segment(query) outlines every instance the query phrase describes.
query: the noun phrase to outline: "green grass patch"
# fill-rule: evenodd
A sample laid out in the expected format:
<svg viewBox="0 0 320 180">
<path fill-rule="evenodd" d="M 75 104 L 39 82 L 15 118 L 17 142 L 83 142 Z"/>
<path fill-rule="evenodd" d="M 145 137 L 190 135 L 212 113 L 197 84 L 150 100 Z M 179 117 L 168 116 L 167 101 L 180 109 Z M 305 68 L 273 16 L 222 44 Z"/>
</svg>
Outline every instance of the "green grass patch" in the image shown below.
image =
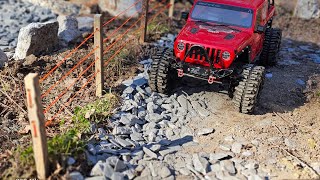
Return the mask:
<svg viewBox="0 0 320 180">
<path fill-rule="evenodd" d="M 153 34 L 165 34 L 170 32 L 170 25 L 169 27 L 168 23 L 165 23 L 157 21 L 152 21 L 152 22 L 148 24 L 147 29 L 148 27 L 148 33 Z"/>
<path fill-rule="evenodd" d="M 101 122 L 111 115 L 112 111 L 118 102 L 118 98 L 112 94 L 107 94 L 102 98 L 84 107 L 79 107 L 74 110 L 74 115 L 71 120 L 70 124 L 66 123 L 68 121 L 62 120 L 60 123 L 58 128 L 60 129 L 58 133 L 47 141 L 49 158 L 50 162 L 52 173 L 57 163 L 61 164 L 65 164 L 64 162 L 60 162 L 65 160 L 67 156 L 71 156 L 75 158 L 84 153 L 85 144 L 86 140 L 85 135 L 88 131 L 90 127 L 91 122 L 97 123 Z M 5 179 L 19 177 L 30 178 L 34 178 L 36 173 L 35 170 L 35 163 L 33 155 L 32 143 L 26 147 L 18 147 L 15 151 L 13 156 L 11 160 L 12 167 L 6 170 L 4 174 Z"/>
</svg>

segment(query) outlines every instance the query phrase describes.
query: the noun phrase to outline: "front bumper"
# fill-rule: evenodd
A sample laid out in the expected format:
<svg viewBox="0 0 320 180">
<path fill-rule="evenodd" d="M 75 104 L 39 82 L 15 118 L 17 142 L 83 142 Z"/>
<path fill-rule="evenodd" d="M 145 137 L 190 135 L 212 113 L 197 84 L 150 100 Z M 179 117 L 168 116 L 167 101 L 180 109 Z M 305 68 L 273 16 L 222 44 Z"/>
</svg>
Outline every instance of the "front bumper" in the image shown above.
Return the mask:
<svg viewBox="0 0 320 180">
<path fill-rule="evenodd" d="M 176 64 L 173 65 L 173 69 L 174 68 L 178 71 L 178 75 L 179 77 L 188 76 L 197 78 L 205 80 L 207 80 L 209 84 L 216 83 L 220 83 L 222 79 L 228 77 L 233 74 L 234 70 L 232 69 L 219 69 L 215 68 L 213 58 L 209 58 L 209 56 L 207 52 L 204 47 L 197 45 L 193 45 L 187 52 L 182 60 L 178 60 Z M 187 57 L 202 57 L 196 60 L 200 62 L 197 64 L 203 64 L 203 62 L 207 62 L 209 63 L 209 67 L 200 65 L 198 65 L 186 62 Z"/>
</svg>

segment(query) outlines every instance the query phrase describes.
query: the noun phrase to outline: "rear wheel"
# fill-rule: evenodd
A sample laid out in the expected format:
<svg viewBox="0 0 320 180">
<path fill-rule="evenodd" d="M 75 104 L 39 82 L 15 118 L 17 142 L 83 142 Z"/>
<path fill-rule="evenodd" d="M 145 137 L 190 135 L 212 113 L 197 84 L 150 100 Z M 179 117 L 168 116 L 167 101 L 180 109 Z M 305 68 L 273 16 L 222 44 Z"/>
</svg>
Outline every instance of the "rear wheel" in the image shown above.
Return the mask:
<svg viewBox="0 0 320 180">
<path fill-rule="evenodd" d="M 265 38 L 263 46 L 263 49 L 260 58 L 261 65 L 266 66 L 271 66 L 276 65 L 279 51 L 280 49 L 282 37 L 282 33 L 281 29 L 275 28 L 268 28 L 265 33 Z"/>
<path fill-rule="evenodd" d="M 175 82 L 177 79 L 177 72 L 176 70 L 171 68 L 171 65 L 173 61 L 173 52 L 171 49 L 165 48 L 161 48 L 157 50 L 156 54 L 152 57 L 153 61 L 151 67 L 149 75 L 149 84 L 151 88 L 153 91 L 165 94 L 170 94 L 174 87 Z"/>
<path fill-rule="evenodd" d="M 240 112 L 245 114 L 249 114 L 253 113 L 259 97 L 259 95 L 263 85 L 265 74 L 265 68 L 262 66 L 249 66 L 244 69 L 242 73 L 242 78 L 239 83 L 235 88 L 233 99 L 235 106 L 239 111 Z"/>
</svg>

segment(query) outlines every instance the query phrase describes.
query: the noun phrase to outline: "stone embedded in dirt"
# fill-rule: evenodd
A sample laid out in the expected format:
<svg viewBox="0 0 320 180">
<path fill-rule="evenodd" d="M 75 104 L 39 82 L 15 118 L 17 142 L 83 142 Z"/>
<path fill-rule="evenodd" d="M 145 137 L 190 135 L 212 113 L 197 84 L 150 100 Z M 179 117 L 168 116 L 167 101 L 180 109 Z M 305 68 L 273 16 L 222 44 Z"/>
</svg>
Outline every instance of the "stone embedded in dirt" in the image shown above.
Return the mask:
<svg viewBox="0 0 320 180">
<path fill-rule="evenodd" d="M 97 152 L 94 146 L 95 145 L 89 144 L 87 144 L 87 148 L 88 150 L 92 155 L 96 155 Z"/>
<path fill-rule="evenodd" d="M 149 157 L 153 159 L 157 159 L 157 157 L 158 157 L 156 153 L 153 152 L 149 149 L 145 147 L 143 147 L 143 150 L 145 154 L 149 156 Z"/>
<path fill-rule="evenodd" d="M 193 157 L 193 163 L 195 170 L 203 174 L 206 174 L 209 170 L 209 163 L 205 158 L 201 157 L 197 154 L 194 154 Z"/>
<path fill-rule="evenodd" d="M 232 144 L 231 151 L 236 154 L 239 154 L 240 153 L 242 148 L 242 144 L 237 142 L 236 142 Z"/>
<path fill-rule="evenodd" d="M 155 113 L 151 113 L 149 114 L 145 117 L 149 119 L 149 121 L 157 123 L 163 120 L 164 118 L 164 116 L 160 114 Z"/>
<path fill-rule="evenodd" d="M 143 122 L 142 121 L 138 119 L 138 117 L 129 113 L 125 114 L 124 113 L 121 117 L 119 122 L 120 122 L 125 125 L 132 126 L 136 124 L 143 124 Z"/>
<path fill-rule="evenodd" d="M 246 151 L 242 153 L 242 156 L 248 157 L 252 155 L 252 152 L 250 151 Z"/>
<path fill-rule="evenodd" d="M 210 112 L 206 109 L 203 107 L 202 107 L 200 103 L 196 101 L 192 101 L 191 103 L 193 108 L 196 110 L 201 117 L 208 117 L 210 114 Z"/>
<path fill-rule="evenodd" d="M 73 165 L 76 161 L 73 157 L 68 157 L 67 160 L 67 164 L 69 165 Z"/>
<path fill-rule="evenodd" d="M 123 95 L 126 96 L 133 93 L 134 92 L 134 88 L 130 86 L 129 86 L 123 91 Z"/>
<path fill-rule="evenodd" d="M 188 99 L 183 95 L 179 95 L 181 96 L 178 96 L 177 100 L 182 108 L 187 111 L 188 109 Z"/>
<path fill-rule="evenodd" d="M 87 162 L 87 163 L 89 166 L 94 165 L 96 164 L 98 160 L 97 161 L 97 156 L 90 154 L 89 152 L 85 151 Z"/>
<path fill-rule="evenodd" d="M 117 144 L 118 142 L 121 146 L 127 148 L 125 147 L 129 147 L 133 146 L 131 143 L 119 137 L 116 137 Z"/>
<path fill-rule="evenodd" d="M 158 152 L 161 148 L 162 146 L 159 144 L 153 144 L 152 146 L 151 144 L 150 150 L 152 150 L 154 152 Z"/>
<path fill-rule="evenodd" d="M 52 21 L 54 22 L 40 23 L 32 23 L 27 26 L 23 28 L 21 28 L 18 38 L 18 42 L 14 58 L 18 60 L 23 59 L 29 55 L 31 54 L 38 55 L 44 52 L 49 52 L 53 50 L 58 44 L 58 30 L 59 26 L 57 21 Z"/>
<path fill-rule="evenodd" d="M 227 136 L 223 139 L 228 142 L 233 142 L 234 140 L 233 136 L 231 135 Z"/>
<path fill-rule="evenodd" d="M 8 58 L 6 54 L 0 49 L 0 67 L 1 69 L 8 60 Z"/>
<path fill-rule="evenodd" d="M 115 128 L 114 126 L 113 132 L 112 130 L 113 135 L 129 135 L 133 132 L 132 131 L 130 128 L 121 126 L 116 126 Z"/>
<path fill-rule="evenodd" d="M 305 19 L 319 18 L 320 16 L 320 12 L 319 1 L 317 0 L 298 0 L 296 6 L 294 14 L 294 16 Z"/>
<path fill-rule="evenodd" d="M 115 172 L 114 172 L 111 177 L 111 180 L 125 180 L 125 175 L 123 173 Z"/>
<path fill-rule="evenodd" d="M 130 138 L 134 141 L 144 141 L 143 135 L 140 133 L 132 133 L 131 135 L 130 133 Z"/>
<path fill-rule="evenodd" d="M 219 148 L 222 150 L 226 151 L 230 151 L 231 150 L 231 146 L 226 144 L 222 144 L 218 146 L 220 147 Z"/>
<path fill-rule="evenodd" d="M 147 104 L 147 109 L 148 113 L 153 113 L 160 107 L 153 102 L 150 102 L 148 103 Z"/>
<path fill-rule="evenodd" d="M 100 176 L 104 175 L 105 163 L 101 162 L 103 161 L 98 161 L 92 169 L 90 173 L 90 176 Z"/>
<path fill-rule="evenodd" d="M 222 167 L 221 167 L 220 163 L 215 163 L 210 166 L 210 170 L 215 173 L 222 171 Z"/>
<path fill-rule="evenodd" d="M 223 160 L 225 161 L 220 161 L 220 165 L 228 172 L 232 175 L 235 175 L 236 173 L 236 169 L 234 164 L 235 163 L 230 160 Z"/>
<path fill-rule="evenodd" d="M 58 35 L 60 42 L 62 46 L 67 46 L 71 43 L 75 43 L 80 41 L 82 36 L 82 33 L 79 31 L 78 26 L 78 22 L 76 18 L 72 16 L 65 16 L 62 15 L 58 16 L 57 20 L 59 24 L 59 28 Z"/>
<path fill-rule="evenodd" d="M 297 146 L 295 142 L 291 139 L 287 138 L 286 137 L 284 141 L 286 146 L 292 149 L 295 149 Z"/>
<path fill-rule="evenodd" d="M 115 172 L 119 172 L 124 171 L 127 167 L 124 162 L 118 159 L 117 160 L 114 166 L 114 170 Z"/>
<path fill-rule="evenodd" d="M 157 172 L 160 176 L 162 178 L 166 178 L 170 176 L 172 175 L 170 174 L 172 174 L 170 170 L 167 166 L 163 165 L 162 164 L 159 168 L 158 172 Z"/>
<path fill-rule="evenodd" d="M 103 175 L 106 177 L 111 177 L 113 174 L 114 172 L 115 174 L 114 169 L 110 164 L 106 163 L 104 164 Z"/>
<path fill-rule="evenodd" d="M 199 129 L 198 134 L 199 136 L 204 135 L 208 135 L 214 132 L 214 129 L 212 128 L 205 128 L 200 130 Z"/>
<path fill-rule="evenodd" d="M 167 149 L 159 151 L 160 155 L 164 157 L 165 156 L 172 153 L 179 151 L 181 148 L 181 146 L 171 146 L 167 148 Z"/>
<path fill-rule="evenodd" d="M 210 161 L 216 161 L 227 158 L 231 157 L 233 157 L 229 155 L 231 154 L 225 153 L 210 153 L 210 159 L 209 157 Z"/>
<path fill-rule="evenodd" d="M 84 180 L 84 179 L 83 175 L 79 172 L 77 171 L 75 171 L 73 172 L 68 175 L 68 179 L 73 180 Z"/>
</svg>

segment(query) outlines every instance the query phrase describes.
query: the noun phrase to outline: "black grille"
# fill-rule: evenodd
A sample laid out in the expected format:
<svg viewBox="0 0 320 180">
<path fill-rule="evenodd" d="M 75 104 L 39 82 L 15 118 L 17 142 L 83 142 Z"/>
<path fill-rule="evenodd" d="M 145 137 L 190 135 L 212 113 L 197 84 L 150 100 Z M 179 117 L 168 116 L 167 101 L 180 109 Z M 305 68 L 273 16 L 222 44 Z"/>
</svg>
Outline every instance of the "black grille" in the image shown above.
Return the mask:
<svg viewBox="0 0 320 180">
<path fill-rule="evenodd" d="M 220 60 L 221 50 L 218 50 L 216 56 L 218 57 L 215 57 L 216 49 L 207 47 L 208 48 L 205 48 L 206 51 L 208 55 L 209 59 L 209 61 L 216 62 L 217 64 Z M 200 55 L 200 56 L 198 59 L 199 54 L 195 54 L 195 59 L 202 60 L 206 59 L 205 58 L 205 57 Z M 186 52 L 188 51 L 193 44 L 191 44 L 187 43 L 186 46 Z M 194 53 L 190 53 L 189 56 L 189 58 L 193 58 L 192 57 Z"/>
</svg>

